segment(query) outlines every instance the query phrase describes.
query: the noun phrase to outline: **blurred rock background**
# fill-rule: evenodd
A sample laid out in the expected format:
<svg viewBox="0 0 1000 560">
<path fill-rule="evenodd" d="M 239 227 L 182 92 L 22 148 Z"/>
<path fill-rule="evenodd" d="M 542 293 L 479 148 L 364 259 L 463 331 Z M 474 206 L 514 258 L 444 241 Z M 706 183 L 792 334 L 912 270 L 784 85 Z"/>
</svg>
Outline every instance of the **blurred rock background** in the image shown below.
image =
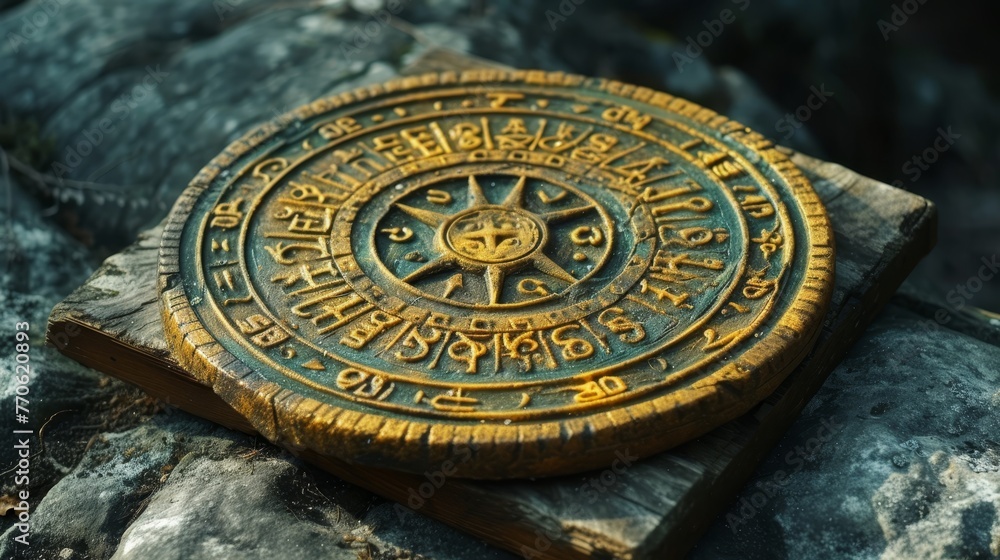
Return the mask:
<svg viewBox="0 0 1000 560">
<path fill-rule="evenodd" d="M 695 557 L 987 558 L 1000 556 L 1000 317 L 970 326 L 960 319 L 967 305 L 1000 311 L 1000 280 L 978 276 L 984 263 L 1000 253 L 1000 79 L 995 60 L 998 45 L 984 3 L 961 0 L 797 2 L 786 0 L 726 0 L 700 3 L 648 0 L 349 0 L 0 0 L 0 321 L 31 320 L 35 346 L 34 420 L 45 425 L 45 450 L 33 461 L 33 558 L 192 558 L 236 555 L 239 550 L 350 558 L 507 558 L 506 554 L 419 516 L 402 524 L 384 501 L 312 469 L 269 445 L 203 423 L 40 347 L 47 312 L 107 257 L 132 242 L 139 231 L 159 221 L 200 166 L 251 127 L 320 96 L 390 78 L 427 48 L 441 46 L 508 64 L 610 77 L 671 91 L 731 116 L 787 145 L 928 197 L 940 206 L 939 246 L 839 368 L 694 553 Z M 11 542 L 13 478 L 5 454 L 0 457 L 0 558 L 22 553 Z M 0 339 L 0 418 L 12 417 L 11 338 Z M 810 453 L 787 455 L 814 439 L 823 419 L 845 427 Z M 914 322 L 942 308 L 955 320 L 945 330 L 915 332 Z M 372 14 L 400 7 L 386 24 Z M 11 449 L 10 435 L 1 435 L 0 449 Z M 778 470 L 790 476 L 773 489 Z"/>
</svg>

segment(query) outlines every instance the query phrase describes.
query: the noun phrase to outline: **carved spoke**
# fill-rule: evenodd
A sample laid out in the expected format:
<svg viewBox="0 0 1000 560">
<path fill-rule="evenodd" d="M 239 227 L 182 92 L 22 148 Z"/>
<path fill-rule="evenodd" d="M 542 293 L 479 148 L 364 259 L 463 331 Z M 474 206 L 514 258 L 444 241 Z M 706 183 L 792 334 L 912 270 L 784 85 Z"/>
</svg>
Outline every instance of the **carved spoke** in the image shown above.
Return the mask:
<svg viewBox="0 0 1000 560">
<path fill-rule="evenodd" d="M 478 182 L 473 175 L 470 174 L 468 184 L 468 202 L 467 207 L 471 208 L 473 207 L 486 205 L 490 204 Z"/>
<path fill-rule="evenodd" d="M 587 205 L 540 214 L 537 216 L 546 223 L 556 222 L 572 218 L 583 214 L 595 209 L 594 205 Z"/>
<path fill-rule="evenodd" d="M 518 208 L 522 207 L 523 201 L 523 194 L 526 181 L 526 176 L 521 176 L 517 182 L 501 204 L 503 206 L 511 208 Z"/>
<path fill-rule="evenodd" d="M 435 229 L 448 220 L 448 216 L 440 213 L 429 210 L 417 208 L 406 205 L 396 202 L 395 206 L 412 217 Z"/>
<path fill-rule="evenodd" d="M 448 255 L 444 255 L 436 258 L 428 262 L 402 279 L 402 282 L 411 283 L 429 274 L 454 267 L 456 263 L 456 259 L 452 256 Z"/>
<path fill-rule="evenodd" d="M 558 279 L 563 280 L 569 283 L 575 283 L 577 279 L 564 269 L 558 264 L 547 256 L 540 252 L 533 260 L 534 266 L 542 272 Z"/>
<path fill-rule="evenodd" d="M 487 285 L 489 304 L 494 304 L 498 303 L 501 293 L 503 284 L 506 274 L 502 268 L 498 266 L 487 266 L 485 278 Z"/>
</svg>

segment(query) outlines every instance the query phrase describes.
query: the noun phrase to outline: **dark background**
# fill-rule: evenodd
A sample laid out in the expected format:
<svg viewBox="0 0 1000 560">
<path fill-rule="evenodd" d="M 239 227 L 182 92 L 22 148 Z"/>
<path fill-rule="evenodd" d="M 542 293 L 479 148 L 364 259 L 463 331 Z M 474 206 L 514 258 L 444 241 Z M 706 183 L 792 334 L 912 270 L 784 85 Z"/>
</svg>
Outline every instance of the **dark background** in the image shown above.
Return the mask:
<svg viewBox="0 0 1000 560">
<path fill-rule="evenodd" d="M 425 32 L 416 37 L 516 66 L 531 66 L 612 77 L 670 91 L 724 112 L 785 144 L 932 199 L 940 208 L 939 246 L 913 276 L 944 300 L 957 284 L 965 284 L 1000 247 L 1000 189 L 998 183 L 1000 112 L 994 24 L 987 2 L 930 0 L 805 2 L 750 0 L 691 2 L 571 0 L 493 2 L 440 0 L 424 2 L 404 2 L 397 22 L 438 25 L 444 31 L 433 38 Z M 0 145 L 20 162 L 49 175 L 81 128 L 65 125 L 67 111 L 93 111 L 80 97 L 111 99 L 143 76 L 134 74 L 131 81 L 111 78 L 156 60 L 169 70 L 189 44 L 210 39 L 250 17 L 259 18 L 308 2 L 259 3 L 223 0 L 173 10 L 195 10 L 194 25 L 170 25 L 168 12 L 162 25 L 141 25 L 127 44 L 119 37 L 100 48 L 100 67 L 85 90 L 49 96 L 40 77 L 88 62 L 67 60 L 64 51 L 88 40 L 86 29 L 58 33 L 77 7 L 74 0 L 48 0 L 66 4 L 41 31 L 44 40 L 69 42 L 60 50 L 33 38 L 0 71 Z M 136 232 L 162 218 L 185 181 L 217 151 L 255 122 L 249 121 L 192 154 L 176 148 L 170 173 L 143 168 L 147 150 L 128 147 L 140 133 L 97 147 L 109 157 L 89 159 L 63 177 L 99 186 L 81 189 L 37 182 L 14 170 L 31 194 L 45 199 L 56 220 L 91 247 L 97 259 L 128 244 Z M 350 23 L 364 24 L 377 1 L 356 0 L 322 4 Z M 303 92 L 259 107 L 257 120 L 266 120 L 323 93 L 324 88 L 303 88 Z M 405 26 L 397 25 L 374 40 L 389 60 L 415 40 Z M 931 148 L 943 129 L 959 136 L 945 151 L 928 153 L 935 161 L 920 169 L 910 160 Z M 970 303 L 987 309 L 1000 310 L 1000 282 L 986 282 Z M 332 59 L 340 56 L 335 42 L 302 51 L 303 64 L 325 48 Z M 128 127 L 164 126 L 156 119 L 129 115 Z M 4 26 L 6 55 L 10 55 L 11 34 L 25 31 L 15 20 Z M 814 90 L 832 93 L 815 109 L 805 109 Z M 447 30 L 459 30 L 469 39 L 453 44 Z M 17 10 L 22 2 L 6 1 L 6 11 Z M 721 23 L 723 10 L 730 10 L 732 23 Z M 201 132 L 171 131 L 178 144 L 184 134 Z M 296 64 L 295 52 L 281 63 Z M 300 80 L 309 84 L 317 78 L 309 74 Z"/>
</svg>

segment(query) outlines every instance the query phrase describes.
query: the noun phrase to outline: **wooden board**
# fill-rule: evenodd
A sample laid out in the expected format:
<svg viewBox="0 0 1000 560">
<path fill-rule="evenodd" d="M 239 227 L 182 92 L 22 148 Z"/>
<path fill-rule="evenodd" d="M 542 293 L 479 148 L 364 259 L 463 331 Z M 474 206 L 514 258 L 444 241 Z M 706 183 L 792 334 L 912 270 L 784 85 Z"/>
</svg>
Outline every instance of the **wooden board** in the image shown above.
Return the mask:
<svg viewBox="0 0 1000 560">
<path fill-rule="evenodd" d="M 936 217 L 931 202 L 836 166 L 797 154 L 793 159 L 806 172 L 826 205 L 837 236 L 836 289 L 819 342 L 807 359 L 774 394 L 748 414 L 686 445 L 618 469 L 613 478 L 601 472 L 533 481 L 478 482 L 450 478 L 422 503 L 412 502 L 423 513 L 529 558 L 656 558 L 680 556 L 691 547 L 713 517 L 724 508 L 866 326 L 933 243 Z M 209 389 L 185 373 L 170 356 L 165 343 L 156 296 L 156 262 L 160 228 L 144 233 L 134 245 L 110 259 L 84 284 L 51 312 L 48 339 L 69 357 L 138 386 L 177 407 L 239 431 L 253 433 L 252 427 Z M 405 504 L 427 479 L 422 477 L 352 465 L 300 451 L 302 457 L 335 475 L 391 499 Z"/>
</svg>

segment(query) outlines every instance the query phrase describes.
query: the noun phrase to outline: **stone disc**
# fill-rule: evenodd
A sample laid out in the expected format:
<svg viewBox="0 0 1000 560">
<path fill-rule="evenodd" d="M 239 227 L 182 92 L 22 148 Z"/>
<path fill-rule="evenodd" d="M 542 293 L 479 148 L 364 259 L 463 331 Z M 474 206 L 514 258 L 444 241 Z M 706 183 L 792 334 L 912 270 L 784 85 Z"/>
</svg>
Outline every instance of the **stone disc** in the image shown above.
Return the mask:
<svg viewBox="0 0 1000 560">
<path fill-rule="evenodd" d="M 689 440 L 749 410 L 776 388 L 814 344 L 833 287 L 834 241 L 823 206 L 800 170 L 766 138 L 712 111 L 664 93 L 613 81 L 559 73 L 484 70 L 409 77 L 316 101 L 250 133 L 230 146 L 199 173 L 175 205 L 165 230 L 160 259 L 160 296 L 170 345 L 181 363 L 275 442 L 353 462 L 413 472 L 484 478 L 543 476 L 610 467 L 618 456 L 644 456 Z"/>
</svg>

